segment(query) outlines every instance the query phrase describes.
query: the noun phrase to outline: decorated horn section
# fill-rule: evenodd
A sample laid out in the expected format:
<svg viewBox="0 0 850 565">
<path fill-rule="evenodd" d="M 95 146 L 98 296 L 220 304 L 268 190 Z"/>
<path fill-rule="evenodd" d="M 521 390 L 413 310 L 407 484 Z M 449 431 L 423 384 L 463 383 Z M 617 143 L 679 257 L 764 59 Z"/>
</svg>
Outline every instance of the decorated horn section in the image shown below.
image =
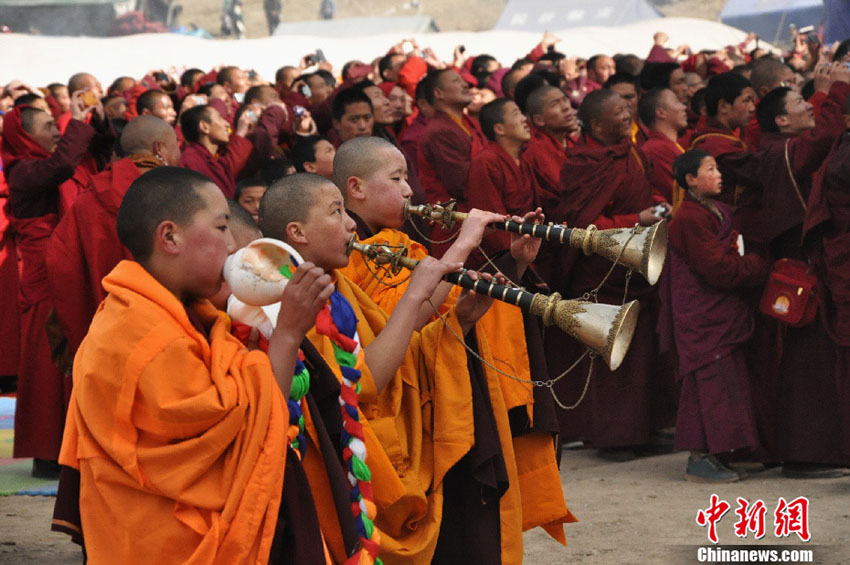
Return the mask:
<svg viewBox="0 0 850 565">
<path fill-rule="evenodd" d="M 287 282 L 297 267 L 303 260 L 295 250 L 284 242 L 270 238 L 263 238 L 254 241 L 245 247 L 228 256 L 223 267 L 223 276 L 235 298 L 246 304 L 256 306 L 264 306 L 276 303 L 280 300 Z"/>
<path fill-rule="evenodd" d="M 502 222 L 491 223 L 488 227 L 520 234 L 525 234 L 551 242 L 563 244 L 580 249 L 587 255 L 593 254 L 598 255 L 638 272 L 651 284 L 656 284 L 659 278 L 666 258 L 667 240 L 667 221 L 660 221 L 649 227 L 619 228 L 599 230 L 593 225 L 584 228 L 572 228 L 557 224 L 519 223 L 512 220 L 506 220 Z M 456 202 L 438 204 L 412 205 L 408 200 L 405 206 L 406 215 L 416 215 L 449 228 L 464 220 L 468 214 L 454 210 Z"/>
<path fill-rule="evenodd" d="M 475 279 L 462 272 L 446 274 L 443 279 L 453 284 L 516 306 L 527 312 L 541 317 L 545 325 L 554 325 L 597 353 L 612 370 L 617 370 L 627 352 L 634 333 L 640 306 L 636 300 L 620 306 L 594 303 L 587 301 L 564 299 L 557 293 L 548 295 L 526 291 L 520 288 L 499 284 L 479 278 Z M 384 245 L 375 245 L 360 243 L 353 237 L 349 244 L 349 252 L 356 251 L 377 265 L 381 265 L 397 274 L 402 269 L 414 269 L 419 261 L 407 256 L 407 248 Z"/>
</svg>

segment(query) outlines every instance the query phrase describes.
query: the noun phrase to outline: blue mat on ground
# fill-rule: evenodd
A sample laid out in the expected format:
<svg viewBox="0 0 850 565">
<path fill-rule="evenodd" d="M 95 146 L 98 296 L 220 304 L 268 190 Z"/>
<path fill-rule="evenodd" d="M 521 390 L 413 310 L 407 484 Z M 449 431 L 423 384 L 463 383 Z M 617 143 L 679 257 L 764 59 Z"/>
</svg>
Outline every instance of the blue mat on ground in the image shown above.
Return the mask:
<svg viewBox="0 0 850 565">
<path fill-rule="evenodd" d="M 0 496 L 20 495 L 37 496 L 56 496 L 58 481 L 35 478 L 31 476 L 32 468 L 32 459 L 13 459 L 15 397 L 0 397 Z"/>
</svg>

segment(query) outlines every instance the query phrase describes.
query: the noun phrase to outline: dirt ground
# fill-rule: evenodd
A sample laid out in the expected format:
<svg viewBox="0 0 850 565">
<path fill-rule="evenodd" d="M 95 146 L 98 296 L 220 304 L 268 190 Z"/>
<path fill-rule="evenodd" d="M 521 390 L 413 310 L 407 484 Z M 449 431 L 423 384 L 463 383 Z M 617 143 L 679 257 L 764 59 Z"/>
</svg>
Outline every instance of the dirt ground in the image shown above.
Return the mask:
<svg viewBox="0 0 850 565">
<path fill-rule="evenodd" d="M 525 534 L 525 563 L 529 565 L 571 563 L 602 564 L 697 563 L 697 548 L 709 545 L 705 529 L 694 522 L 697 511 L 708 507 L 712 492 L 729 502 L 732 508 L 717 525 L 720 547 L 743 543 L 759 547 L 778 544 L 813 550 L 815 564 L 847 564 L 850 545 L 850 477 L 825 480 L 792 480 L 780 478 L 776 469 L 752 476 L 739 483 L 708 485 L 685 482 L 683 473 L 687 455 L 682 453 L 645 458 L 626 463 L 610 463 L 597 459 L 591 450 L 565 451 L 561 469 L 562 483 L 568 504 L 580 521 L 566 527 L 569 546 L 563 548 L 539 529 Z M 53 497 L 0 497 L 0 563 L 81 563 L 80 553 L 64 535 L 50 532 L 49 525 L 53 504 Z M 773 514 L 780 496 L 789 501 L 803 495 L 809 499 L 809 526 L 812 541 L 805 545 L 794 535 L 778 539 L 773 532 Z M 736 501 L 738 497 L 763 500 L 767 509 L 766 521 L 767 533 L 761 540 L 735 538 L 734 530 Z"/>
<path fill-rule="evenodd" d="M 477 31 L 492 29 L 508 0 L 424 0 L 400 2 L 396 0 L 337 0 L 336 18 L 379 16 L 396 16 L 415 15 L 420 12 L 433 18 L 440 31 L 460 30 Z M 221 0 L 174 0 L 183 5 L 183 12 L 178 22 L 182 25 L 196 24 L 217 37 L 220 33 Z M 717 20 L 726 0 L 656 0 L 656 6 L 665 16 L 694 17 Z M 282 21 L 288 22 L 319 19 L 320 0 L 283 0 Z M 243 12 L 249 38 L 267 36 L 267 26 L 263 9 L 263 0 L 243 0 Z"/>
</svg>

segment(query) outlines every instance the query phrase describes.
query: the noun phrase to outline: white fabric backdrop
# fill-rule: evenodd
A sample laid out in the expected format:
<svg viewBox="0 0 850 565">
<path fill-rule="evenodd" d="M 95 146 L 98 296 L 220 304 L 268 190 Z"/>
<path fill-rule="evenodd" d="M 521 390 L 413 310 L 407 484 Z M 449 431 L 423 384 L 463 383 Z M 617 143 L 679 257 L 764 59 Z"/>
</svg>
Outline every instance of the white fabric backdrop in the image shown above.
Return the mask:
<svg viewBox="0 0 850 565">
<path fill-rule="evenodd" d="M 166 67 L 196 67 L 207 70 L 221 64 L 230 64 L 257 70 L 266 80 L 273 80 L 275 69 L 287 64 L 295 64 L 304 55 L 320 47 L 337 72 L 346 61 L 353 59 L 370 61 L 404 38 L 404 34 L 390 32 L 381 35 L 349 39 L 308 36 L 273 37 L 238 41 L 226 40 L 208 40 L 173 34 L 147 34 L 116 38 L 50 37 L 0 33 L 0 85 L 17 78 L 38 87 L 53 82 L 66 82 L 71 74 L 82 71 L 90 72 L 99 78 L 105 87 L 121 75 L 140 77 L 150 70 Z M 741 42 L 746 34 L 738 29 L 713 21 L 689 18 L 666 18 L 639 22 L 617 27 L 589 27 L 553 32 L 564 40 L 556 48 L 566 54 L 588 57 L 598 53 L 633 53 L 645 58 L 651 48 L 653 34 L 660 30 L 669 34 L 671 47 L 686 43 L 695 50 L 716 49 Z M 531 50 L 541 38 L 540 34 L 528 32 L 489 31 L 485 32 L 448 32 L 419 34 L 415 37 L 422 47 L 431 46 L 442 60 L 451 60 L 454 47 L 459 44 L 465 45 L 467 55 L 489 53 L 506 66 Z"/>
</svg>

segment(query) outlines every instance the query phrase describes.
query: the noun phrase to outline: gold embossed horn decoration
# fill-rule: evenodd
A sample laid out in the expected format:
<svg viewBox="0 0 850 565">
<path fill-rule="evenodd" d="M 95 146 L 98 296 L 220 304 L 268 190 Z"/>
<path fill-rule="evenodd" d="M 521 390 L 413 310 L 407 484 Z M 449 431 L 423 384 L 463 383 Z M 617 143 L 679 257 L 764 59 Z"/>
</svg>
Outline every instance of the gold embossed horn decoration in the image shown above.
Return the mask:
<svg viewBox="0 0 850 565">
<path fill-rule="evenodd" d="M 527 292 L 523 289 L 472 278 L 463 272 L 446 274 L 443 278 L 448 282 L 517 306 L 531 314 L 540 316 L 545 325 L 555 325 L 598 354 L 612 370 L 616 370 L 623 361 L 633 336 L 640 307 L 638 301 L 632 301 L 621 306 L 602 304 L 578 300 L 564 299 L 557 293 L 549 294 Z M 389 269 L 396 274 L 403 268 L 412 270 L 419 261 L 406 256 L 408 249 L 379 245 L 362 244 L 353 238 L 349 244 L 349 252 L 356 251 L 375 263 Z"/>
<path fill-rule="evenodd" d="M 592 224 L 585 229 L 552 224 L 518 223 L 511 220 L 489 224 L 490 228 L 530 235 L 554 243 L 566 244 L 574 248 L 582 249 L 586 255 L 596 254 L 638 272 L 652 285 L 657 283 L 665 261 L 667 244 L 667 221 L 660 221 L 650 227 L 620 228 L 599 230 Z M 442 204 L 411 205 L 408 200 L 405 207 L 405 213 L 416 215 L 451 228 L 457 222 L 461 222 L 467 217 L 466 213 L 455 211 L 453 202 Z"/>
</svg>

